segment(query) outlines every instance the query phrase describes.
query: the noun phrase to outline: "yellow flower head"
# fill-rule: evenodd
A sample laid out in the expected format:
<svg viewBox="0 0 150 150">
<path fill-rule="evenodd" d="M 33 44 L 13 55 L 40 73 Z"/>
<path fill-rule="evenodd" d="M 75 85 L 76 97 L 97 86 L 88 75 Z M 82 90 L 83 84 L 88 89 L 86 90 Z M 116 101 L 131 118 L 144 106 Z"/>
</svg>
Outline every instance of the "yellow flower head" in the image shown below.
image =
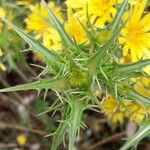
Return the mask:
<svg viewBox="0 0 150 150">
<path fill-rule="evenodd" d="M 76 19 L 75 18 L 73 14 L 72 9 L 68 6 L 67 12 L 68 16 L 68 20 L 65 24 L 65 27 L 66 31 L 69 35 L 71 37 L 75 39 L 78 44 L 79 42 L 79 44 L 87 41 L 86 33 L 85 31 L 78 20 Z"/>
<path fill-rule="evenodd" d="M 6 71 L 6 68 L 4 64 L 0 61 L 0 70 L 5 71 Z M 3 53 L 1 49 L 0 50 L 0 57 L 3 56 Z"/>
<path fill-rule="evenodd" d="M 128 57 L 130 57 L 130 62 L 135 62 L 140 59 L 143 58 L 143 59 L 150 58 L 150 13 L 146 14 L 143 17 L 143 12 L 146 5 L 147 0 L 137 0 L 135 4 L 134 5 L 130 5 L 131 9 L 129 13 L 125 14 L 125 18 L 127 18 L 129 15 L 129 19 L 127 23 L 121 32 L 122 37 L 120 39 L 119 37 L 119 41 L 123 46 L 123 56 L 127 58 Z"/>
<path fill-rule="evenodd" d="M 41 38 L 43 43 L 47 48 L 51 48 L 55 50 L 55 51 L 59 51 L 61 48 L 61 40 L 57 31 L 50 25 L 49 20 L 50 17 L 49 16 L 46 9 L 45 8 L 42 3 L 38 3 L 35 5 L 31 5 L 30 8 L 31 12 L 25 20 L 26 26 L 27 33 L 28 32 L 33 32 L 36 36 L 37 38 Z M 60 8 L 56 6 L 53 2 L 49 2 L 48 5 L 54 14 L 59 20 L 60 21 L 62 21 L 62 17 L 61 13 Z"/>
<path fill-rule="evenodd" d="M 88 13 L 90 18 L 90 22 L 96 26 L 98 27 L 102 27 L 104 26 L 106 22 L 111 22 L 114 17 L 116 14 L 116 8 L 113 6 L 117 4 L 122 0 L 116 1 L 118 0 L 67 0 L 67 6 L 70 7 L 75 10 L 75 13 L 79 19 L 83 21 L 83 23 L 86 23 L 87 21 L 87 6 L 88 8 Z"/>
<path fill-rule="evenodd" d="M 27 140 L 26 136 L 23 134 L 21 134 L 17 136 L 16 139 L 19 145 L 25 145 L 25 144 Z"/>
<path fill-rule="evenodd" d="M 16 4 L 22 6 L 28 6 L 34 3 L 36 0 L 17 0 Z"/>
<path fill-rule="evenodd" d="M 144 120 L 146 116 L 146 115 L 150 109 L 148 108 L 146 108 L 142 105 L 136 104 L 131 101 L 127 100 L 122 102 L 124 103 L 123 104 L 119 103 L 114 97 L 110 96 L 102 103 L 102 105 L 103 111 L 106 116 L 111 119 L 113 123 L 118 123 L 116 122 L 122 123 L 123 123 L 123 122 L 125 118 L 129 118 L 131 120 L 136 122 L 140 122 Z"/>
</svg>

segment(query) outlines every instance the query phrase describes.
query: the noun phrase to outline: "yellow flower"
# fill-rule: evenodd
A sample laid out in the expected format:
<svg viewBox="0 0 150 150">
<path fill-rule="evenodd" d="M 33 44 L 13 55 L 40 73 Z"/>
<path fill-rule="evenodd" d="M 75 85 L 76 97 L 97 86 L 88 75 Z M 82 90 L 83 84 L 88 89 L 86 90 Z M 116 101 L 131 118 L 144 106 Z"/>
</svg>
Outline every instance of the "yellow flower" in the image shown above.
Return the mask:
<svg viewBox="0 0 150 150">
<path fill-rule="evenodd" d="M 131 101 L 127 100 L 123 101 L 123 104 L 119 103 L 114 97 L 110 96 L 107 99 L 106 98 L 102 104 L 103 111 L 106 116 L 110 119 L 111 119 L 113 123 L 118 123 L 116 122 L 123 123 L 125 118 L 130 118 L 128 119 L 136 122 L 140 122 L 144 120 L 148 112 L 149 114 L 150 108 L 146 108 L 142 105 L 140 105 Z"/>
<path fill-rule="evenodd" d="M 6 71 L 6 68 L 4 64 L 0 61 L 0 70 L 5 71 Z M 0 50 L 0 57 L 3 56 L 3 53 L 1 49 Z"/>
<path fill-rule="evenodd" d="M 126 117 L 133 121 L 137 122 L 137 123 L 142 121 L 146 118 L 148 113 L 150 113 L 150 110 L 148 106 L 147 108 L 142 105 L 137 104 L 130 101 L 126 101 L 125 103 L 126 109 L 125 107 L 121 109 L 123 110 L 121 111 L 124 111 L 125 118 Z"/>
<path fill-rule="evenodd" d="M 144 96 L 150 98 L 150 78 L 148 78 L 144 77 L 146 78 L 141 78 L 135 79 L 136 84 L 134 85 L 134 89 L 139 93 Z"/>
<path fill-rule="evenodd" d="M 88 6 L 88 12 L 90 19 L 91 24 L 93 24 L 98 27 L 102 27 L 104 26 L 106 22 L 111 22 L 115 15 L 116 15 L 116 11 L 117 11 L 115 7 L 113 6 L 115 5 L 119 3 L 120 3 L 121 0 L 117 1 L 118 0 L 67 0 L 67 6 L 70 7 L 75 10 L 75 15 L 81 20 L 85 23 L 87 22 L 87 4 Z"/>
<path fill-rule="evenodd" d="M 123 56 L 127 58 L 128 57 L 130 57 L 130 62 L 135 62 L 142 58 L 145 59 L 150 58 L 150 13 L 148 13 L 143 16 L 143 12 L 146 5 L 147 0 L 137 0 L 135 4 L 136 5 L 130 5 L 131 9 L 129 13 L 125 14 L 125 18 L 130 15 L 129 19 L 127 23 L 121 32 L 122 37 L 120 39 L 119 37 L 119 41 L 123 46 Z M 150 73 L 150 66 L 145 69 L 145 70 Z"/>
<path fill-rule="evenodd" d="M 36 0 L 17 0 L 16 4 L 19 5 L 24 6 L 28 6 L 34 3 Z"/>
<path fill-rule="evenodd" d="M 86 33 L 82 26 L 77 19 L 76 20 L 73 14 L 72 9 L 68 6 L 67 12 L 68 16 L 68 20 L 65 24 L 65 28 L 67 33 L 69 34 L 69 36 L 75 39 L 77 43 L 81 44 L 82 43 L 86 42 L 87 40 Z"/>
<path fill-rule="evenodd" d="M 31 5 L 30 8 L 31 12 L 25 20 L 26 26 L 26 31 L 29 32 L 33 32 L 37 38 L 41 38 L 43 43 L 47 48 L 51 48 L 55 50 L 55 51 L 59 51 L 61 48 L 61 40 L 59 36 L 59 34 L 52 26 L 49 22 L 49 18 L 50 18 L 48 14 L 46 9 L 45 8 L 42 3 L 38 3 L 35 5 Z M 60 8 L 56 6 L 53 2 L 49 2 L 48 5 L 56 17 L 62 22 L 62 17 L 61 13 Z"/>
<path fill-rule="evenodd" d="M 25 145 L 25 144 L 27 140 L 26 136 L 23 134 L 21 134 L 17 136 L 16 139 L 19 145 Z"/>
</svg>

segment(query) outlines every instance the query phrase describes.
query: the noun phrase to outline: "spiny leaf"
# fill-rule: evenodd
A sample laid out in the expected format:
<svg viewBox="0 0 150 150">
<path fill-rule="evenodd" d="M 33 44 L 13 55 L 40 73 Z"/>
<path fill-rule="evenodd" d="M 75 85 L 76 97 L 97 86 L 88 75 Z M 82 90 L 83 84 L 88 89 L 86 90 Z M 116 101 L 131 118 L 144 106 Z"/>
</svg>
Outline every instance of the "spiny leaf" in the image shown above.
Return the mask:
<svg viewBox="0 0 150 150">
<path fill-rule="evenodd" d="M 61 23 L 56 17 L 50 9 L 46 2 L 43 0 L 41 0 L 47 10 L 48 13 L 51 19 L 50 20 L 51 24 L 55 27 L 53 28 L 57 28 L 56 29 L 60 35 L 61 39 L 63 43 L 66 47 L 72 45 L 72 41 L 71 40 L 65 31 Z"/>
<path fill-rule="evenodd" d="M 64 138 L 64 136 L 66 132 L 68 127 L 68 123 L 66 121 L 68 117 L 68 114 L 70 110 L 70 108 L 68 104 L 65 104 L 62 112 L 62 116 L 61 120 L 65 120 L 63 121 L 61 121 L 58 128 L 53 137 L 52 145 L 51 150 L 57 150 L 58 147 L 63 140 Z"/>
<path fill-rule="evenodd" d="M 121 18 L 124 13 L 126 7 L 128 3 L 128 0 L 124 0 L 124 1 L 121 6 L 119 10 L 118 8 L 117 15 L 115 17 L 113 23 L 112 21 L 111 31 L 114 32 L 114 31 L 120 23 L 121 22 Z"/>
<path fill-rule="evenodd" d="M 127 141 L 120 150 L 127 150 L 132 148 L 133 146 L 136 147 L 140 140 L 142 140 L 144 137 L 149 136 L 150 136 L 150 120 L 148 120 L 144 122 L 143 123 L 138 131 L 139 132 L 136 132 L 133 136 L 128 139 L 127 140 Z"/>
<path fill-rule="evenodd" d="M 88 61 L 88 65 L 90 72 L 91 76 L 95 73 L 96 67 L 97 69 L 98 63 L 99 65 L 102 60 L 103 60 L 109 49 L 112 45 L 114 42 L 114 41 L 116 38 L 119 32 L 119 30 L 117 30 L 107 42 L 104 46 L 99 48 L 99 49 Z"/>
<path fill-rule="evenodd" d="M 97 48 L 97 44 L 95 39 L 94 36 L 93 36 L 91 31 L 88 31 L 88 30 L 84 24 L 79 20 L 78 21 L 86 33 L 87 36 L 91 43 L 92 43 L 93 49 L 96 48 Z"/>
<path fill-rule="evenodd" d="M 129 18 L 129 16 L 119 27 L 114 30 L 110 39 L 101 47 L 100 46 L 98 50 L 88 61 L 88 65 L 90 72 L 91 77 L 95 72 L 96 68 L 98 65 L 99 64 L 103 61 L 104 57 L 106 56 L 109 51 L 110 48 L 114 43 L 117 38 L 117 37 L 121 30 L 125 25 Z"/>
<path fill-rule="evenodd" d="M 85 108 L 84 109 L 84 104 L 81 103 L 83 102 L 75 101 L 71 108 L 70 116 L 69 120 L 70 130 L 69 135 L 70 133 L 69 138 L 69 150 L 72 150 L 74 146 L 75 140 L 77 133 L 78 129 L 80 129 L 82 123 L 81 118 L 82 120 L 82 114 Z"/>
<path fill-rule="evenodd" d="M 147 60 L 142 60 L 138 62 L 129 64 L 122 64 L 118 66 L 117 73 L 127 72 L 127 73 L 131 71 L 133 71 L 139 69 L 140 69 L 149 65 L 150 65 L 150 59 L 145 59 Z"/>
<path fill-rule="evenodd" d="M 135 98 L 137 102 L 138 101 L 139 101 L 146 106 L 150 106 L 150 98 L 144 96 L 140 94 L 133 90 L 129 90 L 128 95 L 129 93 L 129 98 L 131 96 Z"/>
<path fill-rule="evenodd" d="M 15 32 L 19 34 L 20 37 L 24 40 L 30 45 L 30 49 L 35 50 L 33 51 L 41 53 L 44 57 L 50 61 L 63 62 L 65 61 L 58 55 L 58 54 L 51 51 L 50 51 L 43 46 L 41 45 L 39 41 L 34 39 L 29 35 L 25 33 L 20 29 L 16 26 L 4 18 L 2 17 L 0 17 L 1 20 L 3 21 L 12 28 Z"/>
<path fill-rule="evenodd" d="M 37 114 L 37 116 L 40 116 L 48 113 L 54 110 L 58 110 L 62 105 L 62 103 L 55 104 L 55 102 L 53 105 L 48 108 L 44 109 L 41 113 Z"/>
<path fill-rule="evenodd" d="M 41 80 L 31 83 L 24 84 L 22 85 L 18 85 L 13 87 L 2 89 L 1 88 L 0 92 L 10 92 L 17 91 L 28 90 L 35 89 L 40 91 L 40 90 L 44 89 L 48 90 L 46 89 L 52 89 L 60 91 L 67 89 L 67 84 L 65 79 L 41 79 Z"/>
<path fill-rule="evenodd" d="M 68 127 L 68 124 L 64 122 L 61 122 L 59 125 L 59 126 L 56 132 L 53 136 L 53 140 L 51 150 L 57 150 L 58 147 L 63 140 L 63 139 Z"/>
</svg>

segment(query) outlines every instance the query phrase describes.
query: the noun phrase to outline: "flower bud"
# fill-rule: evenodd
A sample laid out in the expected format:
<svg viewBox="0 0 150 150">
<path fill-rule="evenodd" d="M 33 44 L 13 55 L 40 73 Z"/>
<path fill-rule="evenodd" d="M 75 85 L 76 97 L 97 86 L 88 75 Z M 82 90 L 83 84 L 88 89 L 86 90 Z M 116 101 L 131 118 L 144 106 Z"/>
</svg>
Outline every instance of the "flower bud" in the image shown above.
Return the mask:
<svg viewBox="0 0 150 150">
<path fill-rule="evenodd" d="M 107 30 L 103 30 L 99 32 L 97 38 L 100 44 L 104 44 L 109 40 L 111 36 L 111 32 Z"/>
<path fill-rule="evenodd" d="M 88 88 L 89 84 L 89 77 L 87 72 L 77 67 L 73 67 L 75 68 L 71 69 L 71 71 L 68 77 L 68 82 L 71 88 L 77 88 L 84 89 Z"/>
</svg>

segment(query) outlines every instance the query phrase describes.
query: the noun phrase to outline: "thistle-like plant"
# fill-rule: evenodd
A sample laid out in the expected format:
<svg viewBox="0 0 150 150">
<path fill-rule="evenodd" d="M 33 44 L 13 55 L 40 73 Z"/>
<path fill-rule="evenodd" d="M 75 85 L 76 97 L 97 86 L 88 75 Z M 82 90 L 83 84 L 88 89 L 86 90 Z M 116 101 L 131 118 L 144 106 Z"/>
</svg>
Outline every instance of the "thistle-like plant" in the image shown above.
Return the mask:
<svg viewBox="0 0 150 150">
<path fill-rule="evenodd" d="M 43 72 L 48 74 L 52 74 L 51 77 L 42 79 L 42 73 L 38 81 L 35 82 L 8 88 L 0 90 L 0 92 L 8 92 L 33 89 L 38 90 L 38 94 L 44 88 L 46 94 L 50 88 L 58 95 L 58 99 L 49 109 L 41 114 L 58 109 L 61 113 L 61 118 L 59 126 L 55 133 L 53 135 L 52 147 L 51 148 L 52 150 L 56 150 L 65 137 L 65 133 L 69 130 L 69 150 L 75 149 L 74 148 L 75 139 L 80 130 L 81 127 L 87 127 L 82 120 L 82 116 L 85 109 L 90 109 L 94 110 L 101 107 L 101 101 L 96 96 L 95 92 L 99 91 L 103 93 L 113 95 L 121 103 L 126 100 L 136 101 L 137 103 L 141 103 L 146 106 L 150 106 L 150 99 L 141 95 L 134 90 L 133 89 L 134 83 L 130 78 L 142 77 L 146 75 L 141 71 L 144 66 L 150 65 L 150 59 L 144 60 L 140 60 L 139 62 L 130 64 L 119 64 L 117 60 L 116 51 L 118 51 L 120 45 L 119 45 L 117 40 L 119 35 L 120 31 L 126 22 L 122 22 L 121 19 L 122 16 L 127 7 L 127 0 L 124 1 L 119 8 L 118 6 L 118 12 L 114 20 L 106 29 L 109 36 L 103 38 L 105 31 L 100 31 L 89 23 L 88 28 L 79 21 L 86 33 L 89 40 L 88 44 L 79 44 L 73 39 L 71 39 L 64 29 L 63 25 L 59 21 L 54 15 L 52 11 L 48 7 L 45 1 L 42 0 L 43 4 L 47 10 L 51 21 L 50 23 L 55 27 L 60 35 L 62 43 L 62 49 L 60 53 L 57 53 L 52 49 L 49 50 L 42 45 L 41 45 L 40 41 L 34 39 L 29 35 L 20 30 L 19 28 L 8 21 L 4 18 L 1 17 L 1 20 L 8 24 L 15 31 L 19 34 L 21 38 L 25 40 L 29 45 L 29 50 L 33 50 L 34 52 L 38 52 L 44 57 L 45 65 Z M 88 5 L 87 7 L 87 13 L 88 11 Z M 87 15 L 88 18 L 88 12 Z"/>
</svg>

